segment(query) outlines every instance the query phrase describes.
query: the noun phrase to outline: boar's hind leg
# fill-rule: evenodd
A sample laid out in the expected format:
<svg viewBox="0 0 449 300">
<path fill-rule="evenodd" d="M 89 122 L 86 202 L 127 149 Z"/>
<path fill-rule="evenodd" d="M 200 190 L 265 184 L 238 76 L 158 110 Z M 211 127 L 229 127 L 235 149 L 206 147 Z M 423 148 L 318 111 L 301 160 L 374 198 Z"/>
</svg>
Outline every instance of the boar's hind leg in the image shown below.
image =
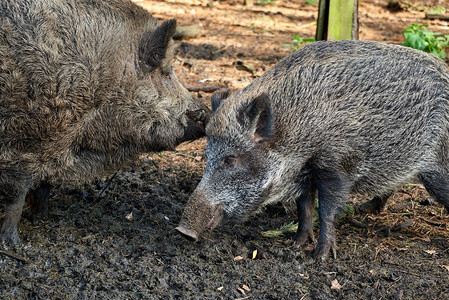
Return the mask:
<svg viewBox="0 0 449 300">
<path fill-rule="evenodd" d="M 317 245 L 313 254 L 316 259 L 326 260 L 331 250 L 335 260 L 336 256 L 335 231 L 334 224 L 336 216 L 339 212 L 349 197 L 350 189 L 350 182 L 344 178 L 343 174 L 330 171 L 325 172 L 324 176 L 318 178 L 316 185 L 318 190 L 320 231 Z"/>
<path fill-rule="evenodd" d="M 419 178 L 421 182 L 432 197 L 443 204 L 446 208 L 446 210 L 449 214 L 449 174 L 445 172 L 424 172 L 419 174 Z"/>
<path fill-rule="evenodd" d="M 30 207 L 30 217 L 31 221 L 34 221 L 35 217 L 39 215 L 48 216 L 49 199 L 51 190 L 51 185 L 43 181 L 39 187 L 35 189 L 30 191 L 26 197 L 26 202 Z"/>
<path fill-rule="evenodd" d="M 309 177 L 308 177 L 303 180 L 300 186 L 301 192 L 300 196 L 296 200 L 297 207 L 298 221 L 298 228 L 294 239 L 297 247 L 301 246 L 308 240 L 315 242 L 313 230 L 313 214 L 315 206 L 315 202 L 316 188 L 311 181 Z"/>
<path fill-rule="evenodd" d="M 363 213 L 379 213 L 383 211 L 386 205 L 388 199 L 391 195 L 393 193 L 391 193 L 384 195 L 375 197 L 371 200 L 363 203 L 359 205 L 358 210 Z"/>
<path fill-rule="evenodd" d="M 22 211 L 25 201 L 26 194 L 30 186 L 29 181 L 21 181 L 15 176 L 9 176 L 4 173 L 0 172 L 0 195 L 0 241 L 15 244 L 20 243 L 20 239 L 18 235 L 17 228 L 18 223 L 21 217 Z"/>
</svg>

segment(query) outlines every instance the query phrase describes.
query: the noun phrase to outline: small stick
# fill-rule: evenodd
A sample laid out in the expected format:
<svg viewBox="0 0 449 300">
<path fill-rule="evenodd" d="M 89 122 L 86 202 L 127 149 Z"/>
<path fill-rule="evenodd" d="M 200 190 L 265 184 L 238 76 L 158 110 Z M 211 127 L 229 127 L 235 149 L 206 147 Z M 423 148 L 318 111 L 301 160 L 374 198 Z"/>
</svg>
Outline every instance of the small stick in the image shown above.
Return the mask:
<svg viewBox="0 0 449 300">
<path fill-rule="evenodd" d="M 110 179 L 109 179 L 107 183 L 100 192 L 96 199 L 95 199 L 94 203 L 96 203 L 106 189 L 108 188 L 112 181 L 115 177 L 117 174 L 117 173 L 116 171 Z"/>
<path fill-rule="evenodd" d="M 176 155 L 181 156 L 187 157 L 193 159 L 194 159 L 196 158 L 192 156 L 187 154 L 181 153 L 176 153 Z"/>
<path fill-rule="evenodd" d="M 432 14 L 426 13 L 426 19 L 435 20 L 433 19 L 445 20 L 449 20 L 449 15 L 437 14 Z"/>
<path fill-rule="evenodd" d="M 26 263 L 30 263 L 27 260 L 12 253 L 2 250 L 0 250 L 0 254 L 17 260 L 22 262 L 23 263 L 28 264 Z"/>
<path fill-rule="evenodd" d="M 353 218 L 351 218 L 350 221 L 351 224 L 357 226 L 357 227 L 365 229 L 369 227 L 365 224 Z"/>
<path fill-rule="evenodd" d="M 438 222 L 426 219 L 427 218 L 419 217 L 421 219 L 431 225 L 432 225 L 440 227 L 446 227 L 447 225 L 447 224 L 440 222 Z"/>
<path fill-rule="evenodd" d="M 225 87 L 225 86 L 220 85 L 216 84 L 212 85 L 200 85 L 184 84 L 185 87 L 191 92 L 198 92 L 200 91 L 210 93 Z"/>
</svg>

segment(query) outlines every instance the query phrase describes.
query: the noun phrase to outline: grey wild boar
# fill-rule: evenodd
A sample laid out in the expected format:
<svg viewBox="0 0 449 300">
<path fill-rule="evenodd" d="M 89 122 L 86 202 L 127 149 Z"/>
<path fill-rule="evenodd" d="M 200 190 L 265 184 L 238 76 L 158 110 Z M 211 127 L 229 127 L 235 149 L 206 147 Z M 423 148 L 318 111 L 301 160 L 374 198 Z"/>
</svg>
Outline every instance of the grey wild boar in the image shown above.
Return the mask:
<svg viewBox="0 0 449 300">
<path fill-rule="evenodd" d="M 308 240 L 314 241 L 312 222 L 316 193 L 318 197 L 320 231 L 314 255 L 317 259 L 326 259 L 330 252 L 335 256 L 335 240 L 334 219 L 352 191 L 375 197 L 366 209 L 381 209 L 389 196 L 399 187 L 417 177 L 433 197 L 449 208 L 449 76 L 448 67 L 434 56 L 408 48 L 369 41 L 314 42 L 284 59 L 245 88 L 231 95 L 226 92 L 218 92 L 212 96 L 212 116 L 206 128 L 207 141 L 207 163 L 203 178 L 186 205 L 178 229 L 181 233 L 196 240 L 205 228 L 214 228 L 221 220 L 234 222 L 242 221 L 268 203 L 292 199 L 296 201 L 299 224 L 295 239 L 299 246 Z"/>
<path fill-rule="evenodd" d="M 48 197 L 50 184 L 82 183 L 112 170 L 135 158 L 140 152 L 170 150 L 183 141 L 195 139 L 205 135 L 204 126 L 210 113 L 207 107 L 188 92 L 178 80 L 171 65 L 174 54 L 172 38 L 176 27 L 176 20 L 168 20 L 159 25 L 147 11 L 127 0 L 9 0 L 0 2 L 0 241 L 19 242 L 17 227 L 27 193 L 33 189 L 38 202 Z"/>
</svg>

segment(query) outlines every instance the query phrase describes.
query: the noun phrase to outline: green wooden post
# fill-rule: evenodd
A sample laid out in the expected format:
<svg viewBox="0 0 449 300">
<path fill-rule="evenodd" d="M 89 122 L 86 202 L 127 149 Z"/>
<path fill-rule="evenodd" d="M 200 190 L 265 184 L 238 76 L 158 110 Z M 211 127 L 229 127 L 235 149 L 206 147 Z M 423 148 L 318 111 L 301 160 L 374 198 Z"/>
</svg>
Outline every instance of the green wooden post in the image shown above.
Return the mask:
<svg viewBox="0 0 449 300">
<path fill-rule="evenodd" d="M 358 0 L 320 0 L 317 25 L 316 40 L 335 40 L 354 39 L 358 39 Z"/>
<path fill-rule="evenodd" d="M 329 13 L 329 1 L 331 0 L 320 0 L 319 3 L 318 17 L 317 22 L 317 26 L 315 40 L 327 40 L 328 17 Z"/>
</svg>

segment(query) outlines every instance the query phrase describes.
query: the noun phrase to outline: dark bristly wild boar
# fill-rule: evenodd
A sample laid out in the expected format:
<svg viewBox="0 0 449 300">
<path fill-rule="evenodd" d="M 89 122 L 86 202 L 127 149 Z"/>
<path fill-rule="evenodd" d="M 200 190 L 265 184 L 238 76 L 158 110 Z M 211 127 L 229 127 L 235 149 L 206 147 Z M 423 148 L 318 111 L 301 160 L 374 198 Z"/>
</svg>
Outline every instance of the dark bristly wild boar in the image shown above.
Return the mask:
<svg viewBox="0 0 449 300">
<path fill-rule="evenodd" d="M 371 208 L 382 208 L 387 198 L 395 189 L 417 177 L 432 196 L 449 208 L 449 70 L 443 62 L 431 55 L 408 48 L 369 41 L 314 42 L 286 58 L 245 88 L 231 95 L 221 91 L 212 96 L 212 116 L 206 128 L 207 141 L 207 164 L 203 178 L 186 205 L 178 230 L 185 235 L 196 240 L 205 228 L 213 228 L 221 221 L 242 221 L 268 203 L 296 199 L 299 222 L 295 240 L 298 246 L 310 239 L 314 241 L 312 222 L 316 193 L 318 197 L 320 232 L 314 254 L 317 259 L 326 259 L 330 251 L 335 258 L 335 240 L 334 219 L 352 191 L 375 196 Z"/>
<path fill-rule="evenodd" d="M 178 80 L 171 65 L 174 54 L 172 38 L 176 27 L 176 20 L 167 20 L 160 25 L 147 11 L 128 0 L 16 0 L 0 2 L 0 241 L 19 242 L 17 227 L 27 193 L 33 189 L 37 194 L 35 199 L 48 198 L 49 186 L 56 183 L 82 183 L 119 167 L 142 152 L 168 150 L 182 142 L 204 136 L 204 126 L 209 116 L 208 108 L 189 93 Z"/>
</svg>

